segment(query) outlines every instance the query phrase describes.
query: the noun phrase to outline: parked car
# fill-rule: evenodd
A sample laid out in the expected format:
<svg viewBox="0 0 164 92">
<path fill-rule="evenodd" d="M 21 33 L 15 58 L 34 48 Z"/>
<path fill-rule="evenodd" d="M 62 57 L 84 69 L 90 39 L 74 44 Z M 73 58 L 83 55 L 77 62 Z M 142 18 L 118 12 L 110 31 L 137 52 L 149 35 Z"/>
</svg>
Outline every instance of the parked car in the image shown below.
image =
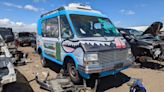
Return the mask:
<svg viewBox="0 0 164 92">
<path fill-rule="evenodd" d="M 6 45 L 5 42 L 0 34 L 0 92 L 2 92 L 3 88 L 4 85 L 14 83 L 12 82 L 16 82 L 16 74 L 13 63 L 14 62 L 12 58 L 11 58 L 12 56 L 9 51 L 7 47 L 6 49 Z M 6 39 L 6 42 L 10 40 L 9 38 L 7 41 Z"/>
<path fill-rule="evenodd" d="M 124 28 L 118 28 L 118 29 L 122 34 L 126 33 L 126 35 L 130 35 L 137 36 L 143 35 L 141 34 L 144 32 L 140 31 L 134 29 Z"/>
<path fill-rule="evenodd" d="M 132 37 L 129 35 L 125 33 L 126 34 L 123 34 L 125 38 L 126 40 L 127 38 L 127 40 L 131 46 L 133 55 L 137 58 L 137 57 L 140 58 L 145 61 L 146 59 L 145 57 L 151 58 L 155 60 L 164 60 L 164 44 L 162 40 L 160 38 L 161 35 L 159 34 L 161 29 L 162 29 L 163 25 L 161 22 L 155 22 L 145 30 L 142 34 L 137 37 L 133 36 L 135 37 Z M 120 28 L 120 32 L 122 31 Z M 125 29 L 128 30 L 130 29 Z"/>
<path fill-rule="evenodd" d="M 47 61 L 49 60 L 63 66 L 65 73 L 68 73 L 71 79 L 75 83 L 81 82 L 82 78 L 86 79 L 90 79 L 94 74 L 96 78 L 97 77 L 103 77 L 109 75 L 113 75 L 131 66 L 134 59 L 133 54 L 132 56 L 130 47 L 124 38 L 120 34 L 117 29 L 109 19 L 103 14 L 98 11 L 94 10 L 89 6 L 81 5 L 77 4 L 76 6 L 69 4 L 68 6 L 64 6 L 56 10 L 54 10 L 42 15 L 38 22 L 37 50 L 40 53 L 42 65 L 47 67 Z"/>
<path fill-rule="evenodd" d="M 13 66 L 11 58 L 4 57 L 0 57 L 0 84 L 1 82 L 0 87 L 0 92 L 2 92 L 3 88 L 3 86 L 10 83 L 10 84 L 14 82 L 16 82 L 16 73 L 14 69 L 14 64 Z"/>
<path fill-rule="evenodd" d="M 1 45 L 3 42 L 4 46 L 1 48 L 4 48 L 5 54 L 3 54 L 7 57 L 12 58 L 14 64 L 21 63 L 25 62 L 26 60 L 27 54 L 22 52 L 23 51 L 19 51 L 17 48 L 17 44 L 15 40 L 15 36 L 12 30 L 12 28 L 2 28 L 1 26 L 0 31 L 0 35 L 2 42 L 1 40 Z"/>
<path fill-rule="evenodd" d="M 36 37 L 34 36 L 35 35 L 29 32 L 19 32 L 17 35 L 17 41 L 20 46 L 30 45 L 31 46 L 35 46 L 36 42 Z"/>
</svg>

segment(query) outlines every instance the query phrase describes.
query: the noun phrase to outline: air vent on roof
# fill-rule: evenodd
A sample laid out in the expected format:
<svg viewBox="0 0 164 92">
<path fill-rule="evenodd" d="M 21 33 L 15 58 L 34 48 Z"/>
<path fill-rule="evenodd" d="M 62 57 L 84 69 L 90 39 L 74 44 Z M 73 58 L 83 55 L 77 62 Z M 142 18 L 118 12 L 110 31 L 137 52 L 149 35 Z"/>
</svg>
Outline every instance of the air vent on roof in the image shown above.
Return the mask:
<svg viewBox="0 0 164 92">
<path fill-rule="evenodd" d="M 78 9 L 82 9 L 91 10 L 91 7 L 90 6 L 78 3 L 72 3 L 68 5 L 69 8 Z"/>
</svg>

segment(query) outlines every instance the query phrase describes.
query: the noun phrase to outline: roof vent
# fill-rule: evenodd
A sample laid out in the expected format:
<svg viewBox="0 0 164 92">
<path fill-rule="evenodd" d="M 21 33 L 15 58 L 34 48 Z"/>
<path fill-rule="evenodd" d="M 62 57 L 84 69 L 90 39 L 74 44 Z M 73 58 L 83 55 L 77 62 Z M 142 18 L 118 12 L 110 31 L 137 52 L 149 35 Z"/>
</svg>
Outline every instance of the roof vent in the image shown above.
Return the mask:
<svg viewBox="0 0 164 92">
<path fill-rule="evenodd" d="M 78 3 L 72 3 L 68 5 L 69 8 L 76 9 L 80 9 L 91 10 L 92 9 L 91 6 Z"/>
</svg>

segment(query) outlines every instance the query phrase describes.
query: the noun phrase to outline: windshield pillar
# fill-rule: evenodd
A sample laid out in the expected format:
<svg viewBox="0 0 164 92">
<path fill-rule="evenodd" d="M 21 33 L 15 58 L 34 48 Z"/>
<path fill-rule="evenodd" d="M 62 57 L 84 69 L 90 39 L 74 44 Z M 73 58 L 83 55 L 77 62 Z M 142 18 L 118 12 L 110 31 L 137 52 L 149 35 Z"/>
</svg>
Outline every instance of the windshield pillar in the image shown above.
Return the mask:
<svg viewBox="0 0 164 92">
<path fill-rule="evenodd" d="M 70 25 L 71 28 L 74 35 L 74 38 L 77 38 L 77 35 L 74 27 L 70 17 L 69 14 L 66 14 L 66 16 Z"/>
</svg>

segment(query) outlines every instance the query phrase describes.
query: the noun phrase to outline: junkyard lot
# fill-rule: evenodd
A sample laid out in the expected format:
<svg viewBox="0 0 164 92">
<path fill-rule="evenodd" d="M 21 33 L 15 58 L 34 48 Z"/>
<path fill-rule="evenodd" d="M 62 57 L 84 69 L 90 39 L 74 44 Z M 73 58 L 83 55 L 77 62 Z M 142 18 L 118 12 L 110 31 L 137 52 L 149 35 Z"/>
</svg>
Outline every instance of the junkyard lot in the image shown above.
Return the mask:
<svg viewBox="0 0 164 92">
<path fill-rule="evenodd" d="M 123 71 L 117 75 L 113 76 L 109 76 L 101 79 L 100 83 L 98 85 L 98 92 L 102 91 L 111 92 L 129 92 L 129 87 L 127 86 L 127 82 L 128 82 L 130 77 L 134 78 L 138 78 L 142 79 L 145 86 L 147 90 L 147 92 L 163 92 L 164 88 L 164 71 L 160 71 L 153 69 L 151 69 L 155 63 L 149 63 L 150 67 L 151 65 L 152 67 L 142 69 L 136 68 L 130 68 Z M 39 55 L 35 54 L 32 48 L 28 47 L 22 47 L 24 48 L 19 48 L 23 51 L 28 53 L 29 55 L 29 57 L 27 65 L 23 66 L 17 66 L 16 69 L 27 79 L 27 83 L 29 83 L 32 88 L 34 92 L 48 92 L 44 90 L 39 88 L 39 86 L 34 79 L 36 73 L 42 74 L 46 73 L 47 71 L 51 74 L 50 75 L 49 79 L 55 78 L 60 69 L 60 66 L 54 63 L 51 63 L 49 64 L 50 66 L 46 68 L 43 68 L 40 63 L 40 59 Z M 160 63 L 163 65 L 164 65 L 164 63 Z M 26 90 L 22 91 L 25 92 L 26 92 Z M 41 76 L 43 79 L 43 75 Z M 155 64 L 158 65 L 160 64 Z M 15 92 L 17 92 L 16 90 Z"/>
</svg>

